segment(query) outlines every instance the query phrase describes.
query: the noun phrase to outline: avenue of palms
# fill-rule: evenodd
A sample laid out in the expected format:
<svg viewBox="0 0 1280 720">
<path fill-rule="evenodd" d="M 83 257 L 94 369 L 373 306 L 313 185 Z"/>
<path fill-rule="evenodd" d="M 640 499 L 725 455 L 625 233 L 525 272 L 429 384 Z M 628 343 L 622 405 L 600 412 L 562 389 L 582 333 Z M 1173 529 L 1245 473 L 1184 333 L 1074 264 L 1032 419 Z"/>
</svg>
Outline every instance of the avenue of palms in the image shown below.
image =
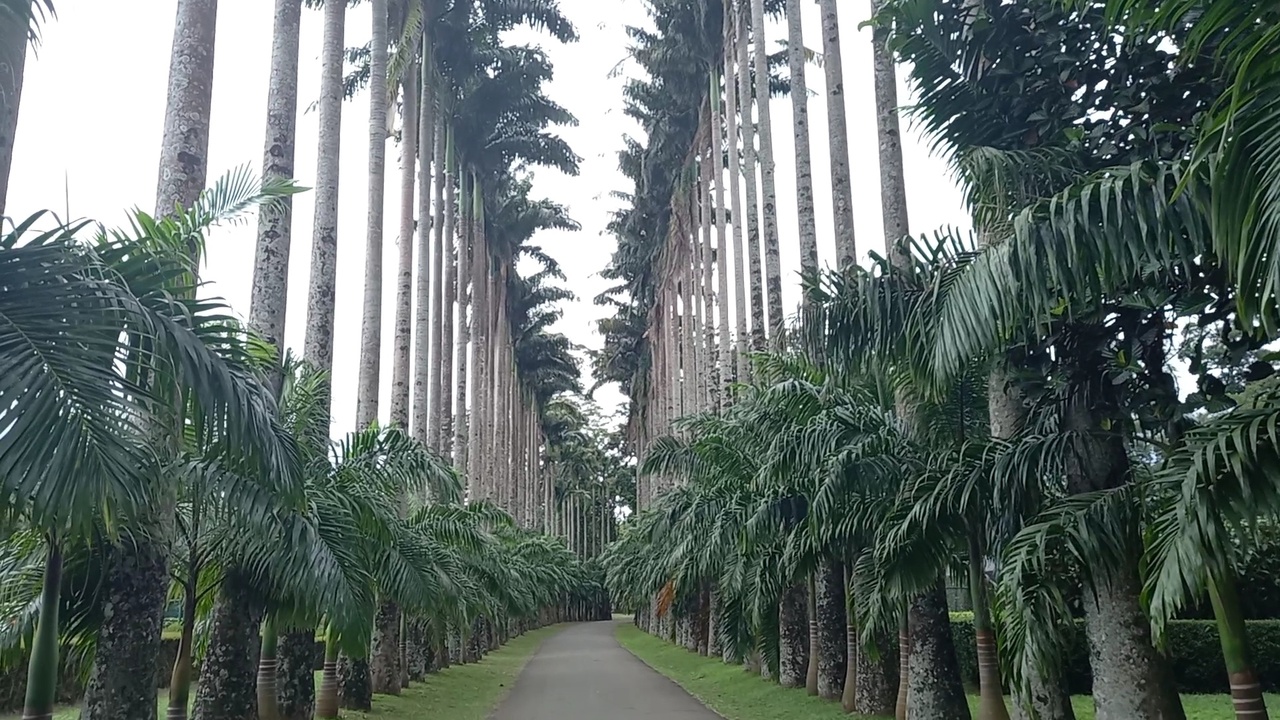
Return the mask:
<svg viewBox="0 0 1280 720">
<path fill-rule="evenodd" d="M 591 34 L 556 0 L 274 0 L 261 166 L 209 168 L 213 83 L 220 64 L 218 0 L 177 0 L 155 192 L 115 224 L 7 209 L 26 68 L 72 4 L 46 0 L 0 0 L 0 419 L 0 669 L 24 679 L 23 719 L 46 720 L 69 698 L 89 720 L 154 719 L 162 686 L 170 720 L 303 720 L 369 710 L 417 685 L 449 682 L 446 667 L 481 663 L 516 637 L 555 623 L 610 620 L 616 609 L 649 634 L 850 715 L 920 720 L 1074 720 L 1083 693 L 1098 720 L 1187 720 L 1184 693 L 1216 688 L 1238 719 L 1266 718 L 1273 620 L 1251 614 L 1269 588 L 1280 506 L 1280 400 L 1272 351 L 1280 329 L 1280 9 L 1256 0 L 643 0 L 644 23 L 627 28 L 621 110 L 640 132 L 621 137 L 608 226 L 582 227 L 569 199 L 548 194 L 547 174 L 576 176 L 585 162 L 565 138 L 568 127 L 603 123 L 552 90 L 554 49 Z M 912 225 L 903 137 L 908 122 L 948 164 L 965 209 L 948 227 Z M 240 223 L 256 228 L 248 307 L 230 307 L 202 279 L 213 229 Z M 611 242 L 603 295 L 583 298 L 579 264 L 543 243 L 551 235 Z M 1199 623 L 1220 645 L 1191 689 L 1172 643 L 1185 623 Z M 290 265 L 309 256 L 303 324 L 297 348 L 287 345 Z M 595 347 L 561 320 L 574 301 L 602 306 Z M 339 240 L 353 187 L 359 197 L 360 255 Z M 879 202 L 879 233 L 853 232 L 869 187 Z M 303 32 L 315 19 L 319 78 L 304 78 Z M 299 125 L 315 125 L 315 167 L 298 167 Z M 626 396 L 621 419 L 609 417 L 594 392 L 609 384 Z M 339 427 L 334 388 L 354 388 L 354 423 Z M 310 238 L 293 231 L 296 199 L 314 200 Z M 360 167 L 339 161 L 353 125 L 367 151 Z M 854 74 L 871 80 L 874 108 L 847 101 Z M 359 307 L 360 331 L 339 336 L 342 304 Z M 878 168 L 854 165 L 854 145 L 875 146 Z M 360 300 L 339 296 L 339 278 L 360 277 Z M 337 369 L 335 346 L 359 355 L 353 373 Z M 865 62 L 845 52 L 853 36 L 869 44 Z M 546 701 L 521 684 L 509 703 Z M 597 655 L 576 656 L 568 666 L 591 673 Z M 599 632 L 575 628 L 563 637 L 593 643 Z M 505 704 L 500 718 L 535 711 Z"/>
</svg>

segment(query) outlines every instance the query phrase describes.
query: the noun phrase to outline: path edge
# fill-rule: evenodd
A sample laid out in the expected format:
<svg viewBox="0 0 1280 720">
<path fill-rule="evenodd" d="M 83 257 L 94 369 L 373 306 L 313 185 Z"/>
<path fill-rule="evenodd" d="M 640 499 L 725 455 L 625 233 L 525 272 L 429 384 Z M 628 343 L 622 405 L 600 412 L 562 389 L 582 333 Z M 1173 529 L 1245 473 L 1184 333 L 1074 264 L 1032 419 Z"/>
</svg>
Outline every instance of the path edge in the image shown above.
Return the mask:
<svg viewBox="0 0 1280 720">
<path fill-rule="evenodd" d="M 621 622 L 615 621 L 613 637 L 617 645 L 655 673 L 672 683 L 698 702 L 709 712 L 723 720 L 732 720 L 713 707 L 703 698 L 674 678 L 655 667 L 620 641 L 617 634 L 619 629 L 626 621 Z"/>
<path fill-rule="evenodd" d="M 533 650 L 520 665 L 515 674 L 513 682 L 506 689 L 485 715 L 486 720 L 492 719 L 507 700 L 518 682 L 525 668 L 548 640 L 555 636 L 576 623 L 564 622 L 551 626 L 557 630 L 548 634 L 535 646 Z"/>
</svg>

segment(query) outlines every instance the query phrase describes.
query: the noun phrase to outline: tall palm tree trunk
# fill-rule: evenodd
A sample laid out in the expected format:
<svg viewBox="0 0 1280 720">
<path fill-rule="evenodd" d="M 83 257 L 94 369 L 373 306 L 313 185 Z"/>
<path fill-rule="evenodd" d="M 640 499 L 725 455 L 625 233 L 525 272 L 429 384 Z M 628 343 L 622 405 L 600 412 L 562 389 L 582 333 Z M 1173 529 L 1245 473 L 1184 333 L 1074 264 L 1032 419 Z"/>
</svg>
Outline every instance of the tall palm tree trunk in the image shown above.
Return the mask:
<svg viewBox="0 0 1280 720">
<path fill-rule="evenodd" d="M 853 204 L 850 168 L 850 158 L 843 79 L 843 69 L 837 0 L 819 0 L 823 41 L 823 63 L 826 79 L 830 169 L 832 179 L 833 211 L 835 227 L 835 240 L 838 268 L 845 269 L 856 261 L 856 247 L 853 220 Z"/>
<path fill-rule="evenodd" d="M 105 588 L 107 613 L 100 627 L 92 667 L 86 688 L 83 715 L 88 720 L 132 720 L 155 715 L 156 662 L 169 584 L 166 543 L 171 527 L 175 499 L 167 489 L 153 505 L 132 518 L 144 532 L 135 534 L 132 542 L 116 544 L 111 550 Z M 178 0 L 174 30 L 156 204 L 158 217 L 196 202 L 206 183 L 209 121 L 213 79 L 217 0 Z"/>
<path fill-rule="evenodd" d="M 801 0 L 786 0 L 786 14 L 788 30 L 788 56 L 791 82 L 790 95 L 792 104 L 797 190 L 796 195 L 799 230 L 798 236 L 801 270 L 807 278 L 817 274 L 818 268 L 818 257 L 808 113 L 808 94 L 805 63 L 806 59 L 801 20 Z"/>
<path fill-rule="evenodd" d="M 457 216 L 456 199 L 456 163 L 453 139 L 451 133 L 446 142 L 445 165 L 444 221 L 442 230 L 441 261 L 443 268 L 437 306 L 439 310 L 441 339 L 440 350 L 436 364 L 440 371 L 439 391 L 433 403 L 434 410 L 433 423 L 437 451 L 447 455 L 453 440 L 452 412 L 453 386 L 454 304 L 458 271 L 456 265 L 454 236 Z"/>
<path fill-rule="evenodd" d="M 825 699 L 841 699 L 848 659 L 846 652 L 846 601 L 843 565 L 829 560 L 822 563 L 815 575 L 817 641 L 814 651 L 818 658 L 817 673 L 817 693 Z"/>
<path fill-rule="evenodd" d="M 779 644 L 779 672 L 778 679 L 781 685 L 794 688 L 805 687 L 809 656 L 807 610 L 807 588 L 805 584 L 800 583 L 785 589 L 779 603 L 779 624 L 778 628 Z"/>
<path fill-rule="evenodd" d="M 710 156 L 710 140 L 703 147 L 701 193 L 702 229 L 700 248 L 701 262 L 701 304 L 703 316 L 703 344 L 706 373 L 704 384 L 705 407 L 709 410 L 716 410 L 720 396 L 718 380 L 717 343 L 715 312 L 715 295 L 713 271 L 714 255 L 712 232 L 714 228 L 711 186 L 713 171 L 713 162 Z M 704 120 L 710 132 L 710 118 L 704 115 Z"/>
<path fill-rule="evenodd" d="M 440 412 L 442 389 L 441 363 L 443 342 L 443 310 L 441 299 L 443 295 L 444 264 L 448 261 L 444 256 L 444 228 L 446 213 L 445 199 L 448 180 L 448 164 L 451 139 L 451 131 L 447 113 L 444 108 L 444 97 L 442 89 L 437 115 L 436 142 L 437 156 L 433 202 L 431 286 L 431 303 L 433 310 L 430 337 L 430 356 L 428 400 L 430 430 L 428 436 L 430 446 L 437 450 L 440 446 Z"/>
<path fill-rule="evenodd" d="M 768 316 L 768 339 L 774 349 L 781 347 L 785 321 L 782 304 L 779 241 L 776 207 L 777 202 L 769 87 L 768 57 L 763 0 L 751 0 L 752 27 L 755 34 L 755 93 L 759 132 L 759 159 L 762 198 L 761 223 L 763 235 Z"/>
<path fill-rule="evenodd" d="M 436 119 L 436 106 L 432 93 L 432 82 L 435 77 L 431 62 L 431 49 L 428 43 L 429 33 L 424 30 L 420 88 L 419 137 L 420 153 L 417 240 L 416 312 L 414 326 L 414 374 L 413 385 L 412 434 L 415 439 L 429 446 L 431 425 L 430 386 L 432 308 L 431 251 L 433 179 L 433 164 L 438 165 L 443 157 L 443 136 L 438 133 L 439 125 Z"/>
<path fill-rule="evenodd" d="M 49 538 L 42 587 L 38 623 L 32 643 L 28 667 L 27 684 L 22 716 L 23 720 L 52 720 L 57 694 L 59 667 L 59 624 L 60 592 L 63 570 L 63 558 L 56 538 Z"/>
<path fill-rule="evenodd" d="M 200 681 L 197 685 L 193 720 L 258 720 L 255 660 L 258 655 L 258 633 L 264 608 L 250 578 L 237 571 L 229 573 L 222 583 L 215 605 L 208 646 L 205 652 Z"/>
<path fill-rule="evenodd" d="M 709 129 L 711 136 L 711 165 L 714 176 L 714 196 L 712 206 L 715 215 L 716 237 L 716 249 L 714 255 L 716 267 L 718 301 L 719 383 L 719 393 L 722 403 L 729 403 L 729 387 L 733 377 L 732 334 L 729 318 L 730 289 L 728 272 L 729 258 L 726 223 L 724 182 L 725 172 L 722 145 L 722 119 L 720 97 L 720 80 L 718 68 L 713 64 L 710 74 L 711 82 L 711 109 Z M 736 137 L 730 141 L 736 143 Z"/>
<path fill-rule="evenodd" d="M 973 621 L 979 678 L 979 699 L 978 720 L 1009 720 L 1009 714 L 1005 703 L 994 629 L 992 622 L 989 604 L 986 579 L 983 567 L 985 556 L 978 528 L 969 530 L 969 581 L 974 617 Z"/>
<path fill-rule="evenodd" d="M 732 11 L 727 19 L 723 64 L 724 68 L 726 105 L 725 110 L 726 132 L 728 144 L 728 169 L 733 250 L 735 317 L 736 335 L 733 349 L 735 360 L 735 375 L 738 382 L 747 382 L 747 357 L 746 346 L 749 341 L 747 278 L 745 272 L 747 263 L 744 253 L 751 252 L 753 247 L 749 242 L 744 244 L 741 181 L 742 166 L 739 149 L 738 117 L 739 109 L 738 97 L 739 69 L 736 62 L 737 45 L 736 36 L 740 27 L 736 15 Z"/>
<path fill-rule="evenodd" d="M 907 718 L 935 718 L 939 720 L 969 720 L 971 715 L 960 677 L 947 608 L 944 586 L 940 579 L 932 589 L 914 598 L 909 609 L 910 636 L 911 644 L 909 652 Z"/>
<path fill-rule="evenodd" d="M 11 19 L 0 21 L 0 218 L 5 215 L 7 192 L 12 164 L 28 46 L 29 24 Z"/>
<path fill-rule="evenodd" d="M 470 366 L 472 390 L 468 444 L 468 463 L 467 470 L 470 495 L 474 500 L 487 497 L 484 479 L 484 461 L 482 450 L 485 438 L 483 431 L 486 419 L 485 406 L 487 401 L 486 340 L 488 325 L 488 302 L 487 253 L 481 195 L 481 186 L 473 174 L 472 179 L 472 209 L 473 235 L 471 277 L 471 329 Z"/>
<path fill-rule="evenodd" d="M 471 324 L 468 315 L 472 258 L 473 232 L 474 224 L 470 210 L 470 197 L 466 175 L 460 173 L 459 222 L 459 236 L 457 252 L 457 274 L 456 291 L 458 334 L 455 362 L 457 367 L 456 390 L 454 409 L 454 436 L 452 440 L 452 450 L 454 467 L 465 470 L 468 466 L 467 439 L 469 432 L 467 403 L 468 381 L 468 346 L 471 341 Z"/>
<path fill-rule="evenodd" d="M 738 66 L 738 96 L 740 100 L 741 128 L 743 155 L 742 175 L 744 180 L 746 199 L 746 239 L 750 294 L 751 318 L 751 349 L 758 351 L 763 350 L 766 344 L 765 309 L 763 286 L 761 236 L 761 220 L 756 175 L 755 122 L 752 110 L 752 70 L 750 58 L 750 14 L 744 5 L 737 8 L 738 24 L 736 47 Z"/>
</svg>

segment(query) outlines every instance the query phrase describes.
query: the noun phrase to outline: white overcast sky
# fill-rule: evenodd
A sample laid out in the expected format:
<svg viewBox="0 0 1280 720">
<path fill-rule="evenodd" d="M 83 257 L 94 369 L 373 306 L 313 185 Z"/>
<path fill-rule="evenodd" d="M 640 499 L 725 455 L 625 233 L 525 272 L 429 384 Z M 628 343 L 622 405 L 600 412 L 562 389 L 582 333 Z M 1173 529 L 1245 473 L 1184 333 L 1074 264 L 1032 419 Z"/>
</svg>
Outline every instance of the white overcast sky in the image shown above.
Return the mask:
<svg viewBox="0 0 1280 720">
<path fill-rule="evenodd" d="M 58 19 L 44 28 L 42 45 L 28 63 L 8 203 L 8 214 L 21 218 L 42 208 L 116 224 L 130 206 L 153 210 L 175 0 L 58 0 Z M 561 0 L 562 9 L 580 30 L 582 41 L 565 47 L 541 37 L 557 70 L 548 92 L 578 116 L 580 125 L 562 131 L 584 162 L 578 178 L 547 171 L 536 173 L 535 192 L 567 205 L 584 230 L 577 233 L 548 233 L 536 241 L 561 262 L 579 300 L 567 306 L 558 329 L 583 346 L 599 347 L 594 322 L 607 312 L 590 301 L 609 284 L 599 277 L 615 245 L 604 228 L 617 204 L 609 192 L 631 189 L 616 167 L 623 136 L 639 130 L 622 112 L 621 89 L 628 71 L 625 26 L 645 22 L 642 0 Z M 272 22 L 272 0 L 220 0 L 209 165 L 210 179 L 243 164 L 261 167 Z M 337 434 L 354 424 L 365 230 L 368 96 L 344 107 L 333 415 Z M 840 0 L 858 251 L 883 248 L 872 90 L 869 31 L 857 29 L 869 14 L 869 0 Z M 944 158 L 933 157 L 912 127 L 903 126 L 911 224 L 917 234 L 945 225 L 967 225 L 966 213 Z M 247 315 L 253 265 L 254 224 L 250 223 L 218 231 L 210 240 L 205 279 L 242 315 Z M 798 302 L 796 230 L 793 148 L 789 98 L 773 101 L 783 270 L 787 306 Z M 809 68 L 811 130 L 820 251 L 824 264 L 834 258 L 822 68 Z M 301 351 L 313 208 L 311 193 L 296 198 L 286 342 Z M 398 197 L 396 188 L 398 148 L 389 147 L 381 417 L 387 419 Z M 321 32 L 319 11 L 304 11 L 299 104 L 304 111 L 318 96 Z M 296 167 L 299 184 L 312 186 L 316 168 L 317 116 L 309 112 L 300 117 Z M 348 12 L 347 46 L 364 44 L 370 35 L 368 5 Z M 821 51 L 817 2 L 804 2 L 806 46 Z M 604 388 L 596 396 L 606 408 L 623 400 L 615 388 Z M 772 47 L 786 32 L 781 22 L 768 27 Z"/>
</svg>

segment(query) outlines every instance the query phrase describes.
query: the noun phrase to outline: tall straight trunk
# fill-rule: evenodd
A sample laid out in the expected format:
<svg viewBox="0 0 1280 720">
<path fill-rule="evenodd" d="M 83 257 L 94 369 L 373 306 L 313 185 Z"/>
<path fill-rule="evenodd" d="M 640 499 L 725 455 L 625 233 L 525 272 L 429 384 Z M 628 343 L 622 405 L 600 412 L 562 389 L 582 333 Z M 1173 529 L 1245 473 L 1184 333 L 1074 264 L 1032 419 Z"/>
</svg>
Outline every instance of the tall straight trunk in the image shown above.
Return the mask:
<svg viewBox="0 0 1280 720">
<path fill-rule="evenodd" d="M 456 291 L 458 334 L 455 361 L 457 370 L 454 412 L 454 433 L 452 450 L 454 466 L 465 471 L 468 464 L 467 450 L 468 424 L 469 420 L 467 406 L 468 378 L 467 352 L 471 337 L 471 325 L 468 315 L 470 278 L 471 274 L 473 221 L 471 213 L 467 179 L 463 174 L 459 174 L 460 191 L 459 202 L 459 235 L 457 253 L 457 274 Z"/>
<path fill-rule="evenodd" d="M 277 697 L 280 720 L 310 720 L 316 713 L 316 686 L 314 668 L 316 642 L 314 629 L 285 631 L 281 636 L 276 649 L 278 686 Z"/>
<path fill-rule="evenodd" d="M 943 720 L 969 720 L 971 715 L 961 682 L 951 629 L 943 583 L 940 579 L 932 589 L 918 596 L 911 602 L 909 617 L 911 642 L 907 677 L 901 681 L 908 683 L 907 717 Z"/>
<path fill-rule="evenodd" d="M 877 121 L 877 130 L 883 224 L 886 246 L 890 259 L 898 263 L 906 256 L 899 245 L 899 241 L 909 234 L 909 228 L 896 79 L 896 72 L 892 53 L 887 44 L 888 30 L 876 26 L 872 34 L 873 84 Z M 885 0 L 872 0 L 872 14 L 878 13 Z"/>
<path fill-rule="evenodd" d="M 29 659 L 26 690 L 22 720 L 51 720 L 57 693 L 59 670 L 59 623 L 60 591 L 63 568 L 62 554 L 56 540 L 50 537 L 43 578 L 40 605 L 40 612 Z"/>
<path fill-rule="evenodd" d="M 768 339 L 772 348 L 781 348 L 785 323 L 782 300 L 778 226 L 776 211 L 777 202 L 770 102 L 768 56 L 763 0 L 750 0 L 755 43 L 755 87 L 759 134 L 759 158 L 762 199 L 761 224 L 763 232 L 768 320 Z"/>
<path fill-rule="evenodd" d="M 1214 611 L 1229 682 L 1230 691 L 1237 720 L 1267 720 L 1268 713 L 1260 684 L 1251 658 L 1243 614 L 1241 608 L 1235 578 L 1230 576 L 1220 576 L 1212 579 L 1209 585 L 1209 594 Z"/>
<path fill-rule="evenodd" d="M 280 720 L 278 694 L 278 671 L 279 663 L 277 658 L 278 642 L 279 638 L 274 620 L 268 616 L 262 627 L 256 685 L 258 716 L 259 720 Z M 169 705 L 172 711 L 173 704 L 172 699 Z"/>
<path fill-rule="evenodd" d="M 816 653 L 818 657 L 817 691 L 820 696 L 827 699 L 840 699 L 845 681 L 847 660 L 846 647 L 846 599 L 843 566 L 838 562 L 824 561 L 819 567 L 815 577 L 817 629 Z"/>
<path fill-rule="evenodd" d="M 372 32 L 370 60 L 370 94 L 367 214 L 365 264 L 362 312 L 361 346 L 359 362 L 356 419 L 357 427 L 362 428 L 377 420 L 379 398 L 382 318 L 383 235 L 385 195 L 385 158 L 386 154 L 388 33 L 386 0 L 371 0 Z"/>
<path fill-rule="evenodd" d="M 752 97 L 752 70 L 750 58 L 750 13 L 743 6 L 736 9 L 739 17 L 736 44 L 738 64 L 738 95 L 740 103 L 743 162 L 742 171 L 746 196 L 746 240 L 750 293 L 751 319 L 751 349 L 758 351 L 764 350 L 766 344 L 765 309 L 763 289 L 761 234 L 761 222 L 756 174 L 755 124 Z M 738 0 L 744 3 L 749 0 Z"/>
<path fill-rule="evenodd" d="M 1142 586 L 1138 569 L 1140 543 L 1136 522 L 1128 528 L 1127 547 L 1114 548 L 1117 560 L 1092 568 L 1084 596 L 1085 629 L 1089 642 L 1096 720 L 1182 720 L 1185 716 L 1164 659 L 1153 647 L 1150 626 L 1140 600 Z M 1067 489 L 1071 495 L 1117 488 L 1130 481 L 1131 470 L 1123 436 L 1116 430 L 1100 430 L 1107 415 L 1118 411 L 1111 386 L 1089 371 L 1104 361 L 1097 356 L 1086 358 L 1080 374 L 1085 380 L 1075 380 L 1068 385 L 1062 423 L 1064 432 L 1074 440 L 1065 457 Z"/>
<path fill-rule="evenodd" d="M 698 328 L 698 320 L 695 305 L 694 274 L 696 251 L 696 231 L 691 235 L 686 234 L 678 239 L 683 245 L 681 254 L 679 286 L 680 290 L 681 320 L 680 354 L 682 370 L 680 415 L 687 415 L 696 412 L 699 406 L 696 391 L 700 370 L 700 358 L 696 348 Z"/>
<path fill-rule="evenodd" d="M 138 531 L 130 542 L 117 544 L 112 550 L 105 583 L 105 614 L 100 628 L 81 715 L 88 720 L 131 720 L 155 716 L 156 663 L 169 584 L 167 546 L 175 501 L 171 488 L 132 518 Z M 161 147 L 155 215 L 164 216 L 193 205 L 206 185 L 209 122 L 213 79 L 217 0 L 178 0 L 171 55 L 166 112 Z M 157 428 L 167 439 L 177 434 Z"/>
<path fill-rule="evenodd" d="M 453 402 L 454 304 L 458 274 L 455 255 L 455 230 L 458 211 L 456 207 L 456 163 L 453 137 L 451 132 L 446 141 L 445 170 L 444 221 L 442 231 L 441 260 L 443 267 L 442 282 L 439 287 L 438 302 L 441 331 L 440 353 L 435 364 L 439 366 L 440 375 L 438 399 L 433 400 L 436 448 L 443 456 L 448 454 L 453 441 L 452 408 Z"/>
<path fill-rule="evenodd" d="M 726 106 L 725 110 L 726 132 L 728 143 L 728 169 L 734 264 L 733 291 L 735 303 L 735 319 L 736 335 L 733 349 L 735 360 L 735 375 L 738 382 L 747 382 L 747 357 L 746 346 L 749 341 L 748 308 L 748 294 L 745 253 L 750 252 L 753 247 L 748 243 L 744 244 L 741 181 L 742 166 L 739 149 L 738 114 L 739 110 L 738 93 L 739 69 L 735 61 L 737 50 L 736 36 L 739 25 L 736 15 L 730 14 L 726 28 L 726 38 L 723 61 L 724 69 Z"/>
<path fill-rule="evenodd" d="M 910 626 L 909 611 L 904 609 L 899 622 L 898 643 L 898 657 L 899 661 L 897 694 L 895 702 L 895 720 L 908 720 L 910 662 L 912 643 L 912 638 Z"/>
<path fill-rule="evenodd" d="M 417 62 L 412 62 L 402 77 L 402 108 L 400 195 L 400 215 L 392 365 L 392 388 L 390 406 L 390 422 L 406 430 L 410 428 L 411 414 L 411 386 L 410 371 L 412 358 L 413 306 L 413 277 L 416 201 L 416 166 L 418 150 L 419 84 Z"/>
<path fill-rule="evenodd" d="M 472 216 L 473 227 L 471 277 L 471 340 L 469 365 L 471 377 L 470 423 L 468 437 L 468 461 L 467 470 L 470 498 L 477 499 L 486 497 L 482 477 L 483 460 L 481 453 L 484 436 L 482 431 L 485 419 L 483 410 L 485 401 L 486 377 L 484 342 L 488 323 L 488 287 L 486 266 L 487 252 L 484 235 L 483 218 L 478 200 L 480 187 L 473 174 L 472 181 Z"/>
<path fill-rule="evenodd" d="M 703 330 L 702 345 L 706 362 L 706 376 L 704 381 L 705 407 L 709 410 L 717 409 L 719 398 L 717 344 L 713 269 L 714 255 L 712 234 L 714 229 L 711 185 L 713 170 L 713 162 L 710 156 L 709 145 L 703 149 L 701 199 L 702 206 L 701 275 Z"/>
<path fill-rule="evenodd" d="M 838 267 L 843 269 L 852 265 L 856 258 L 856 249 L 853 219 L 853 196 L 850 169 L 850 156 L 843 79 L 843 67 L 840 40 L 840 25 L 837 6 L 839 0 L 819 0 L 823 41 L 823 53 L 826 82 L 830 164 L 836 249 Z"/>
<path fill-rule="evenodd" d="M 430 447 L 438 449 L 440 445 L 439 409 L 441 402 L 442 381 L 441 368 L 443 333 L 443 308 L 440 301 L 443 296 L 444 265 L 447 260 L 444 256 L 444 227 L 446 215 L 445 192 L 449 178 L 448 173 L 449 150 L 451 146 L 451 131 L 448 116 L 443 107 L 443 90 L 440 98 L 442 105 L 437 115 L 436 142 L 437 157 L 433 198 L 431 288 L 431 303 L 433 310 L 430 337 L 429 395 L 428 406 L 430 430 L 428 435 Z"/>
<path fill-rule="evenodd" d="M 724 183 L 725 171 L 722 147 L 722 119 L 720 97 L 720 80 L 718 68 L 713 65 L 711 69 L 711 111 L 709 128 L 711 136 L 711 163 L 714 176 L 714 193 L 712 206 L 715 217 L 716 234 L 715 267 L 717 277 L 719 346 L 719 393 L 722 403 L 729 403 L 728 389 L 733 377 L 732 334 L 729 319 L 730 290 L 728 269 L 729 259 L 725 206 L 725 194 Z"/>
<path fill-rule="evenodd" d="M 439 133 L 431 87 L 434 74 L 431 65 L 430 47 L 424 44 L 424 63 L 421 70 L 419 128 L 421 160 L 419 170 L 419 186 L 417 236 L 416 314 L 414 324 L 414 369 L 412 409 L 412 436 L 424 444 L 430 444 L 430 387 L 432 307 L 431 252 L 433 177 L 433 161 L 437 166 L 443 157 L 443 136 Z M 424 43 L 429 36 L 424 32 Z"/>
<path fill-rule="evenodd" d="M 799 232 L 798 236 L 801 271 L 806 277 L 816 275 L 818 268 L 818 257 L 808 113 L 808 94 L 805 63 L 806 57 L 802 29 L 801 0 L 786 0 L 786 14 L 788 30 L 788 54 L 790 74 L 790 96 L 792 105 L 795 160 L 797 187 L 796 197 Z"/>
<path fill-rule="evenodd" d="M 5 215 L 6 201 L 13 156 L 28 46 L 29 24 L 10 20 L 0 23 L 0 218 Z"/>
<path fill-rule="evenodd" d="M 257 677 L 258 631 L 263 615 L 263 603 L 254 590 L 252 579 L 238 572 L 232 572 L 224 579 L 214 609 L 209 641 L 201 667 L 200 681 L 197 686 L 193 720 L 258 720 L 256 681 Z"/>
<path fill-rule="evenodd" d="M 198 597 L 196 582 L 197 563 L 194 559 L 187 565 L 192 571 L 184 583 L 183 594 L 182 624 L 176 656 L 170 679 L 166 716 L 167 720 L 182 720 L 187 718 L 193 677 L 193 647 Z"/>
<path fill-rule="evenodd" d="M 809 657 L 807 610 L 807 586 L 801 582 L 785 590 L 779 603 L 779 682 L 783 687 L 805 687 Z"/>
</svg>

